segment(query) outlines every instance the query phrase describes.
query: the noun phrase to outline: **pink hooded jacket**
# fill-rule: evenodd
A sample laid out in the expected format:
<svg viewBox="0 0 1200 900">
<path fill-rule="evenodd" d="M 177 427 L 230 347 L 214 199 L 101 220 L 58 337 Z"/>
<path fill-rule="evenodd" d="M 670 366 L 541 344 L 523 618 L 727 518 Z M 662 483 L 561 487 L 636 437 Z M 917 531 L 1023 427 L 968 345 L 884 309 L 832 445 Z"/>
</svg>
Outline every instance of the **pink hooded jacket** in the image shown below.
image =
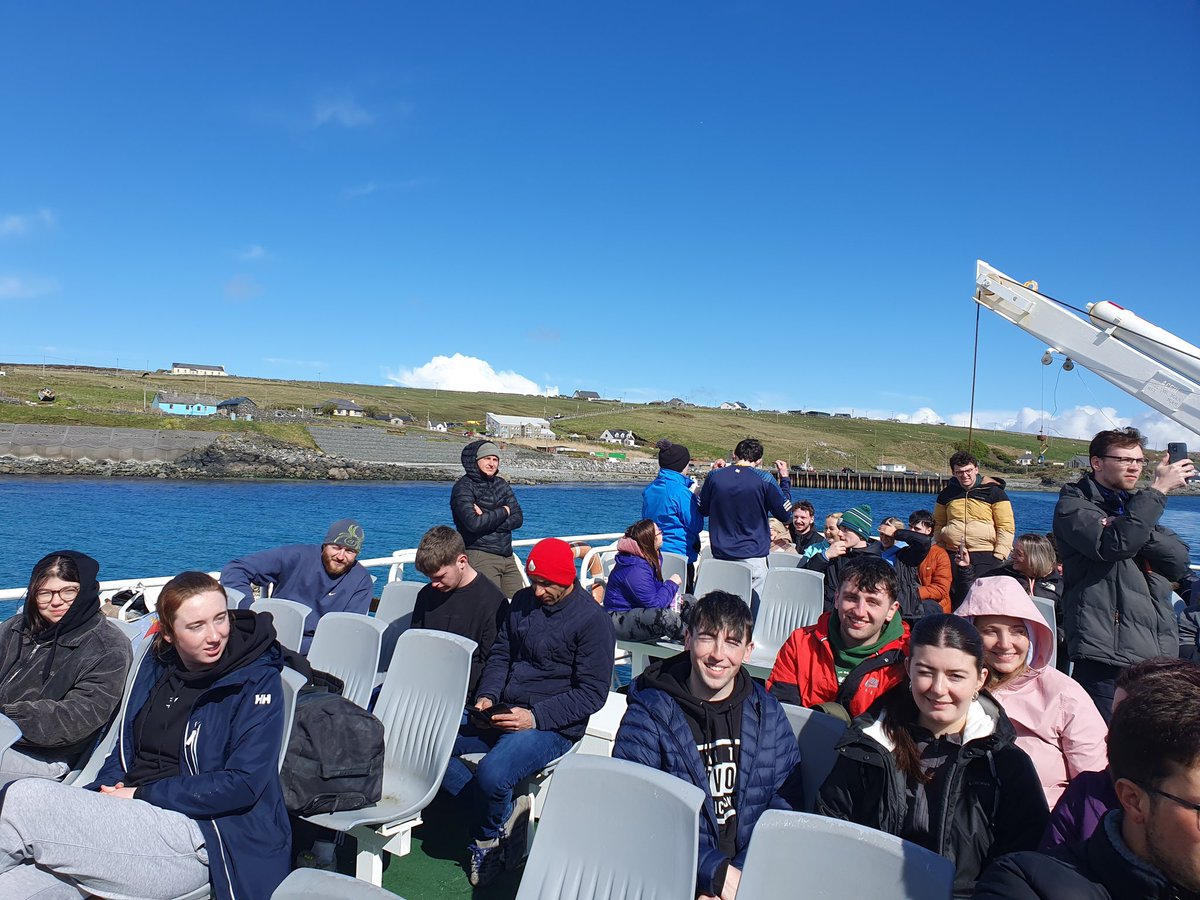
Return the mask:
<svg viewBox="0 0 1200 900">
<path fill-rule="evenodd" d="M 972 620 L 979 616 L 996 615 L 1024 619 L 1030 640 L 1030 660 L 1025 672 L 1001 686 L 989 689 L 1014 725 L 1017 733 L 1017 743 L 1032 759 L 1044 789 L 1048 805 L 1053 808 L 1071 778 L 1083 771 L 1103 770 L 1107 767 L 1106 726 L 1094 703 L 1077 682 L 1048 664 L 1053 650 L 1054 634 L 1033 602 L 1015 579 L 1007 576 L 978 578 L 955 614 Z"/>
</svg>

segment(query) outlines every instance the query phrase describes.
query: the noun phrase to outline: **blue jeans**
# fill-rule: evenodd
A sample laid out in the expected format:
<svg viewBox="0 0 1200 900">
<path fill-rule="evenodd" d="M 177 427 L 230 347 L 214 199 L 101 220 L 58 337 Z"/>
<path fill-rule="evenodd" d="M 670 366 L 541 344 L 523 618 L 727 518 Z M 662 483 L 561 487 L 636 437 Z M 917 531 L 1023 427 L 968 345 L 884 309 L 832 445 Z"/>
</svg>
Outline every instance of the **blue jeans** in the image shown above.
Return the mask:
<svg viewBox="0 0 1200 900">
<path fill-rule="evenodd" d="M 516 732 L 503 732 L 493 729 L 479 730 L 468 724 L 461 728 L 441 788 L 452 796 L 466 800 L 473 806 L 471 836 L 474 840 L 485 840 L 499 837 L 512 808 L 512 791 L 520 782 L 569 750 L 573 742 L 556 732 L 528 729 Z M 457 757 L 472 753 L 487 753 L 474 772 Z"/>
</svg>

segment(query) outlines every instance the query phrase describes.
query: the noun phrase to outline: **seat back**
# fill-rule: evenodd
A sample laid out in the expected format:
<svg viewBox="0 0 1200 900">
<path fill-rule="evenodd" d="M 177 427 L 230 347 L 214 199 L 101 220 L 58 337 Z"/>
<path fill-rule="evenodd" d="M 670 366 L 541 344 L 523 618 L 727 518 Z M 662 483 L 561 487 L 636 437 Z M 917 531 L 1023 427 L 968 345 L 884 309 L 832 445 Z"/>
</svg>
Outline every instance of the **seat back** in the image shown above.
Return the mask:
<svg viewBox="0 0 1200 900">
<path fill-rule="evenodd" d="M 1049 662 L 1048 664 L 1050 668 L 1056 668 L 1057 652 L 1057 639 L 1056 616 L 1055 606 L 1053 600 L 1036 596 L 1031 598 L 1050 628 L 1052 633 L 1055 637 Z"/>
<path fill-rule="evenodd" d="M 299 672 L 285 666 L 281 672 L 281 680 L 284 708 L 284 729 L 279 757 L 279 768 L 281 771 L 293 727 L 298 694 L 307 682 L 307 678 Z"/>
<path fill-rule="evenodd" d="M 739 562 L 710 558 L 703 563 L 697 575 L 695 597 L 701 598 L 710 592 L 717 590 L 726 591 L 742 598 L 749 607 L 752 601 L 752 575 L 749 567 Z"/>
<path fill-rule="evenodd" d="M 377 671 L 387 671 L 395 650 L 397 638 L 410 628 L 418 592 L 425 585 L 415 582 L 401 581 L 390 582 L 384 587 L 375 614 L 375 619 L 384 625 L 383 635 L 378 663 Z"/>
<path fill-rule="evenodd" d="M 244 608 L 244 604 L 246 599 L 246 594 L 240 590 L 222 585 L 227 601 L 227 608 L 232 609 Z"/>
<path fill-rule="evenodd" d="M 22 733 L 20 727 L 7 716 L 0 714 L 0 755 L 22 737 Z"/>
<path fill-rule="evenodd" d="M 836 746 L 846 728 L 845 723 L 835 717 L 816 710 L 783 703 L 783 707 L 798 741 L 801 759 L 801 774 L 805 810 L 814 809 L 819 790 L 836 762 Z"/>
<path fill-rule="evenodd" d="M 662 552 L 662 577 L 665 583 L 673 575 L 680 575 L 682 590 L 686 588 L 687 580 L 687 559 L 685 555 L 669 552 Z"/>
<path fill-rule="evenodd" d="M 773 551 L 768 556 L 768 569 L 781 568 L 797 568 L 804 559 L 797 553 L 778 551 Z"/>
<path fill-rule="evenodd" d="M 824 606 L 823 574 L 796 568 L 776 568 L 768 570 L 755 618 L 753 637 L 755 645 L 754 659 L 764 665 L 772 665 L 779 650 L 795 629 L 814 624 L 822 613 Z"/>
<path fill-rule="evenodd" d="M 343 682 L 343 696 L 363 708 L 367 708 L 374 685 L 385 625 L 377 619 L 357 613 L 333 612 L 320 617 L 307 658 L 314 669 L 334 675 Z"/>
<path fill-rule="evenodd" d="M 335 897 L 341 900 L 404 900 L 397 895 L 363 880 L 346 875 L 315 869 L 304 868 L 293 870 L 271 895 L 271 900 L 328 900 Z"/>
<path fill-rule="evenodd" d="M 275 597 L 256 600 L 249 608 L 256 613 L 271 613 L 279 644 L 299 653 L 302 645 L 306 622 L 311 609 L 298 602 Z"/>
<path fill-rule="evenodd" d="M 547 794 L 541 820 L 516 900 L 692 900 L 695 895 L 699 813 L 705 794 L 692 784 L 659 771 L 623 760 L 578 753 L 563 758 L 555 771 L 552 789 Z"/>
<path fill-rule="evenodd" d="M 418 811 L 427 805 L 440 785 L 450 758 L 465 704 L 472 656 L 476 646 L 474 641 L 451 633 L 422 629 L 412 629 L 398 636 L 393 664 L 389 668 L 374 708 L 374 714 L 383 723 L 385 731 L 384 796 L 401 797 Z"/>
<path fill-rule="evenodd" d="M 948 859 L 892 835 L 846 821 L 806 813 L 768 810 L 757 821 L 738 889 L 738 900 L 776 900 L 797 894 L 797 878 L 801 878 L 805 900 L 844 900 L 850 883 L 853 896 L 884 900 L 951 900 L 956 867 Z M 828 864 L 833 860 L 853 860 L 854 871 L 851 879 L 843 866 Z"/>
</svg>

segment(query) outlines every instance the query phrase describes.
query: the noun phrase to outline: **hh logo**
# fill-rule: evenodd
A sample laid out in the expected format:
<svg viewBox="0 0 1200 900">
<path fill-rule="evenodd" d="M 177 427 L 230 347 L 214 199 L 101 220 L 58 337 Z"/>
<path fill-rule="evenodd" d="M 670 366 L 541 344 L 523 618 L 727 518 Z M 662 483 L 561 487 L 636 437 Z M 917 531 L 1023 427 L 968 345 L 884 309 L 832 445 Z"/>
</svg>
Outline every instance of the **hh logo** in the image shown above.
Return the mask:
<svg viewBox="0 0 1200 900">
<path fill-rule="evenodd" d="M 270 694 L 255 694 L 255 705 L 268 705 L 271 703 L 272 695 Z"/>
</svg>

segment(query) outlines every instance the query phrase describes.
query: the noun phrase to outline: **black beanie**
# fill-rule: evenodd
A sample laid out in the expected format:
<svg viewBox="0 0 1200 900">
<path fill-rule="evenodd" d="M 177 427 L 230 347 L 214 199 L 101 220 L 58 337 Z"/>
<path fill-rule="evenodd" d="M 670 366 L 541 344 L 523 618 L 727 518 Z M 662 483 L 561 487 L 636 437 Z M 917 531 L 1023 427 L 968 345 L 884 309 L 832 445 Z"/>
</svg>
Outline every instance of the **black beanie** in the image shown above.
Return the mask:
<svg viewBox="0 0 1200 900">
<path fill-rule="evenodd" d="M 661 468 L 673 470 L 682 473 L 690 462 L 691 458 L 689 450 L 684 446 L 671 443 L 669 440 L 663 439 L 656 443 L 660 450 L 658 460 Z"/>
</svg>

